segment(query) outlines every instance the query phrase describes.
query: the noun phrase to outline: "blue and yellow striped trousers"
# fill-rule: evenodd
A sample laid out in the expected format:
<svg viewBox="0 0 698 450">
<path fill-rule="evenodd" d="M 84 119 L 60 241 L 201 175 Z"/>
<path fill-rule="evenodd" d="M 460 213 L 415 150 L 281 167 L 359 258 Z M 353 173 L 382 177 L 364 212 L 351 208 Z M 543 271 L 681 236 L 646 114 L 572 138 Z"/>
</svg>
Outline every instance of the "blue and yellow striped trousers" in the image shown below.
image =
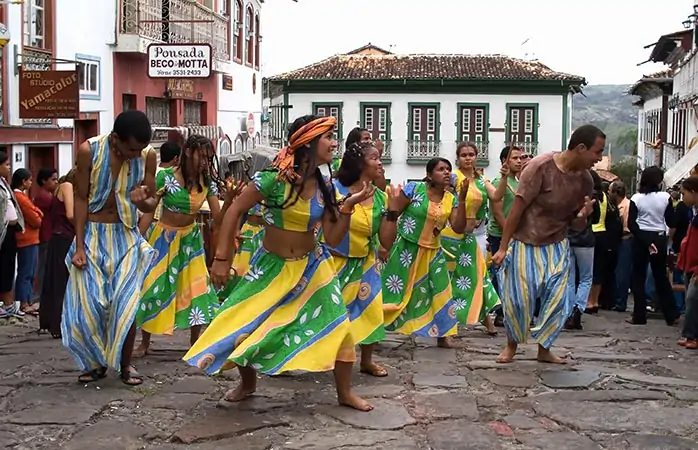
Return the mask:
<svg viewBox="0 0 698 450">
<path fill-rule="evenodd" d="M 69 269 L 69 278 L 65 295 L 61 327 L 63 344 L 67 348 L 82 371 L 86 372 L 102 367 L 120 369 L 122 348 L 129 331 L 134 322 L 140 302 L 141 288 L 155 252 L 136 228 L 132 229 L 121 223 L 103 223 L 87 222 L 85 231 L 84 244 L 88 265 L 81 270 L 72 265 L 71 259 L 75 253 L 76 245 L 74 241 L 66 257 L 66 263 Z"/>
<path fill-rule="evenodd" d="M 550 348 L 558 336 L 570 314 L 569 289 L 568 283 L 570 266 L 570 243 L 566 240 L 547 245 L 537 246 L 514 240 L 509 247 L 507 254 L 498 274 L 501 302 L 503 307 L 505 326 L 508 338 L 518 343 L 526 343 L 531 320 L 533 316 L 536 297 L 541 299 L 541 307 L 537 323 L 530 331 L 533 338 L 544 348 Z"/>
</svg>

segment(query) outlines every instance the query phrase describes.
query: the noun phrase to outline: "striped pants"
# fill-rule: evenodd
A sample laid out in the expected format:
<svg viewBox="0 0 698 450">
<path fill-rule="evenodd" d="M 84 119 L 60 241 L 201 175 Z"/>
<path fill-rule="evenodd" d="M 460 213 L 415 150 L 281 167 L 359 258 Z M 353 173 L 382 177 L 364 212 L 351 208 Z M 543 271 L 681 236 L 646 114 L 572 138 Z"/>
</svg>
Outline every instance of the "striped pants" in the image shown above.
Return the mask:
<svg viewBox="0 0 698 450">
<path fill-rule="evenodd" d="M 537 323 L 531 330 L 531 336 L 544 348 L 550 348 L 562 329 L 570 312 L 568 280 L 571 260 L 569 243 L 566 238 L 564 241 L 542 246 L 535 246 L 514 240 L 509 249 L 498 275 L 501 301 L 503 306 L 505 326 L 508 338 L 518 343 L 526 343 L 531 319 L 535 306 L 536 297 L 541 299 L 541 306 Z"/>
<path fill-rule="evenodd" d="M 101 223 L 87 222 L 84 243 L 87 260 L 87 266 L 81 270 L 72 265 L 71 260 L 75 252 L 75 240 L 67 253 L 66 262 L 69 269 L 69 278 L 65 295 L 61 327 L 63 344 L 71 354 L 81 370 L 85 372 L 102 367 L 120 368 L 122 347 L 135 319 L 140 300 L 141 289 L 155 251 L 136 229 L 131 229 L 120 223 Z"/>
</svg>

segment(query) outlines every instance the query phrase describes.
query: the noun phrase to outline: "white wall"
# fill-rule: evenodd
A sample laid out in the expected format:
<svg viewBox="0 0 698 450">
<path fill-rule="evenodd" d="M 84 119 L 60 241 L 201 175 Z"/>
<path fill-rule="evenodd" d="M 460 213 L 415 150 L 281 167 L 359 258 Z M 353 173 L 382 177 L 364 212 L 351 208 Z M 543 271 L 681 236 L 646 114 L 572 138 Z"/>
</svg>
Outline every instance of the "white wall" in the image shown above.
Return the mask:
<svg viewBox="0 0 698 450">
<path fill-rule="evenodd" d="M 116 9 L 115 4 L 107 5 L 103 2 L 92 0 L 70 0 L 70 2 L 58 2 L 55 9 L 56 19 L 55 58 L 74 61 L 77 55 L 88 55 L 91 59 L 99 62 L 99 95 L 81 99 L 79 109 L 83 112 L 100 112 L 100 133 L 109 130 L 113 122 L 113 60 L 109 43 L 114 41 Z M 15 44 L 17 48 L 17 54 L 22 54 L 22 41 L 23 5 L 6 5 L 8 16 L 7 25 L 10 31 L 12 39 L 8 45 L 7 60 L 3 68 L 8 83 L 4 101 L 9 105 L 6 123 L 13 125 L 22 125 L 22 121 L 19 117 L 19 104 L 18 77 L 13 69 L 20 60 L 15 58 Z M 72 145 L 62 143 L 59 147 L 59 172 L 63 174 L 72 167 Z M 23 152 L 23 163 L 13 161 L 13 169 L 26 166 L 26 145 L 13 145 L 13 153 Z M 73 119 L 63 119 L 58 121 L 59 127 L 73 127 Z M 56 70 L 71 70 L 76 67 L 71 64 L 56 64 Z"/>
<path fill-rule="evenodd" d="M 385 165 L 386 177 L 395 182 L 411 179 L 422 179 L 425 175 L 425 165 L 407 165 L 406 160 L 406 142 L 408 138 L 408 103 L 413 102 L 440 103 L 440 124 L 441 156 L 455 161 L 456 139 L 457 103 L 489 103 L 489 127 L 494 128 L 505 128 L 507 103 L 538 103 L 539 107 L 538 149 L 539 153 L 561 150 L 563 115 L 562 107 L 563 101 L 562 95 L 509 95 L 427 94 L 298 94 L 290 93 L 289 102 L 293 107 L 290 111 L 289 121 L 293 121 L 295 117 L 312 113 L 312 102 L 343 102 L 342 141 L 351 129 L 360 124 L 360 102 L 391 102 L 391 149 L 392 163 Z M 502 132 L 489 132 L 489 149 L 490 165 L 484 169 L 486 177 L 493 178 L 500 172 L 499 153 L 505 145 L 506 134 Z"/>
<path fill-rule="evenodd" d="M 260 70 L 235 62 L 231 60 L 232 71 L 228 74 L 233 78 L 233 91 L 222 90 L 222 74 L 217 74 L 218 92 L 218 124 L 233 142 L 243 129 L 247 118 L 250 113 L 254 113 L 255 133 L 261 134 L 262 90 L 262 75 Z M 260 35 L 263 36 L 264 26 L 264 18 L 262 14 L 262 4 L 257 0 L 243 2 L 245 8 L 251 3 L 260 20 Z M 260 45 L 260 64 L 265 44 L 263 40 Z M 253 92 L 253 75 L 256 80 L 256 85 Z"/>
<path fill-rule="evenodd" d="M 109 44 L 115 42 L 116 10 L 114 4 L 106 5 L 102 2 L 91 0 L 71 0 L 70 5 L 66 4 L 56 8 L 56 58 L 98 64 L 98 90 L 96 94 L 87 93 L 81 94 L 80 111 L 87 113 L 92 112 L 99 113 L 99 134 L 107 132 L 112 128 L 114 116 L 113 67 L 113 52 Z M 73 165 L 73 148 L 68 145 L 59 145 L 58 169 L 61 174 L 66 173 Z M 73 120 L 60 120 L 58 125 L 68 127 L 73 126 Z M 72 69 L 73 65 L 58 65 L 60 69 Z"/>
<path fill-rule="evenodd" d="M 645 142 L 653 142 L 656 140 L 656 136 L 643 136 L 645 117 L 645 113 L 662 108 L 662 97 L 658 96 L 653 98 L 646 100 L 642 107 L 638 112 L 638 164 L 641 170 L 642 169 L 654 164 L 654 154 L 647 154 L 646 149 Z"/>
</svg>

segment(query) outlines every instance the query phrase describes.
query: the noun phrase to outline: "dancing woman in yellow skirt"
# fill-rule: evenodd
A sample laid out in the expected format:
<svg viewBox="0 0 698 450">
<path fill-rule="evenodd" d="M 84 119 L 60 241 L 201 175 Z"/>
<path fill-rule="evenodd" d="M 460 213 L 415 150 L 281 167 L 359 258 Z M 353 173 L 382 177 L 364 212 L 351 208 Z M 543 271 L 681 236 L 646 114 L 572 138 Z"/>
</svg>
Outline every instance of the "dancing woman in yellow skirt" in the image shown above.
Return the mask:
<svg viewBox="0 0 698 450">
<path fill-rule="evenodd" d="M 330 181 L 325 179 L 319 169 L 319 165 L 331 163 L 333 150 L 337 144 L 333 137 L 337 119 L 331 117 L 304 116 L 294 121 L 289 130 L 289 145 L 280 152 L 270 168 L 255 175 L 252 183 L 228 209 L 222 223 L 219 242 L 211 272 L 215 286 L 224 286 L 229 278 L 237 226 L 242 214 L 260 202 L 266 210 L 263 245 L 252 256 L 249 269 L 220 308 L 214 319 L 183 359 L 188 363 L 212 375 L 237 366 L 241 376 L 240 386 L 226 393 L 221 402 L 234 402 L 242 400 L 256 391 L 256 371 L 271 375 L 296 370 L 316 372 L 334 370 L 339 403 L 363 411 L 371 410 L 372 406 L 351 392 L 352 365 L 356 358 L 354 344 L 350 332 L 350 322 L 330 253 L 324 246 L 318 245 L 314 232 L 315 225 L 321 221 L 326 243 L 337 246 L 349 231 L 350 217 L 356 205 L 373 196 L 375 190 L 369 184 L 337 206 L 336 195 Z"/>
<path fill-rule="evenodd" d="M 392 240 L 383 241 L 380 237 L 391 239 L 384 224 L 388 198 L 386 192 L 376 189 L 372 197 L 355 206 L 355 211 L 350 220 L 349 233 L 344 236 L 339 245 L 329 248 L 332 254 L 344 301 L 347 306 L 351 323 L 351 333 L 355 342 L 361 345 L 361 356 L 360 371 L 378 377 L 388 376 L 387 370 L 373 362 L 372 357 L 374 345 L 385 338 L 381 277 L 376 258 L 381 241 L 386 248 L 392 247 Z M 353 143 L 346 149 L 333 186 L 342 199 L 362 190 L 364 185 L 383 179 L 383 170 L 379 152 L 371 142 Z"/>
<path fill-rule="evenodd" d="M 470 184 L 465 201 L 468 214 L 466 225 L 466 233 L 457 233 L 447 225 L 442 234 L 442 244 L 447 257 L 448 267 L 451 274 L 453 294 L 457 305 L 457 316 L 460 323 L 469 325 L 484 322 L 490 335 L 496 335 L 497 331 L 488 313 L 501 302 L 493 286 L 487 268 L 485 257 L 486 250 L 478 244 L 477 237 L 472 230 L 484 226 L 484 221 L 487 215 L 487 199 L 494 201 L 502 200 L 508 186 L 503 182 L 497 189 L 475 168 L 477 154 L 476 143 L 464 142 L 458 145 L 456 152 L 457 168 L 452 175 L 452 184 L 457 192 L 465 181 Z M 505 178 L 509 170 L 504 166 L 505 173 Z"/>
<path fill-rule="evenodd" d="M 466 224 L 465 199 L 469 183 L 464 183 L 458 197 L 447 190 L 451 182 L 451 163 L 443 158 L 433 158 L 427 164 L 426 182 L 410 182 L 403 188 L 390 187 L 391 199 L 396 192 L 401 190 L 396 201 L 392 202 L 386 217 L 393 236 L 397 235 L 397 240 L 392 247 L 388 261 L 382 273 L 385 320 L 386 329 L 403 334 L 437 338 L 439 347 L 454 347 L 449 337 L 457 334 L 456 304 L 453 299 L 450 277 L 446 265 L 446 257 L 441 247 L 440 234 L 449 221 L 456 232 L 463 232 Z M 401 221 L 396 226 L 398 215 Z"/>
<path fill-rule="evenodd" d="M 156 176 L 156 185 L 158 200 L 162 205 L 161 216 L 147 237 L 150 245 L 155 249 L 155 256 L 143 284 L 140 307 L 137 316 L 137 322 L 142 330 L 142 342 L 134 352 L 133 357 L 144 357 L 149 350 L 151 334 L 172 335 L 175 329 L 190 329 L 190 340 L 192 344 L 198 339 L 202 326 L 210 322 L 218 305 L 218 298 L 210 283 L 204 252 L 203 238 L 195 217 L 207 199 L 213 216 L 219 222 L 220 206 L 217 193 L 226 186 L 213 173 L 209 157 L 212 143 L 209 139 L 198 135 L 192 135 L 187 140 L 181 153 L 179 166 L 162 169 Z M 145 214 L 138 225 L 142 232 L 149 229 L 153 214 Z"/>
<path fill-rule="evenodd" d="M 262 205 L 257 204 L 247 212 L 247 217 L 241 228 L 238 236 L 239 242 L 239 246 L 233 261 L 233 268 L 238 277 L 244 277 L 249 268 L 250 260 L 252 256 L 260 246 L 262 241 L 264 228 L 262 214 Z"/>
</svg>

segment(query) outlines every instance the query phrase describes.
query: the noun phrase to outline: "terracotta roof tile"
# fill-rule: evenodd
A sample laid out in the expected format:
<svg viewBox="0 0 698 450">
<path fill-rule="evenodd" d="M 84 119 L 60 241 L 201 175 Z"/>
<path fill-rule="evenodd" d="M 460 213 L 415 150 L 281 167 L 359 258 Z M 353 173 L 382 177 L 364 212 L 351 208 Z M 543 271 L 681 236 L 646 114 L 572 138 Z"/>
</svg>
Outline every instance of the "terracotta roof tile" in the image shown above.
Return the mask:
<svg viewBox="0 0 698 450">
<path fill-rule="evenodd" d="M 300 80 L 371 80 L 404 79 L 493 80 L 540 80 L 577 82 L 581 84 L 585 81 L 583 77 L 555 71 L 537 61 L 530 61 L 499 55 L 440 55 L 430 54 L 398 55 L 394 54 L 382 55 L 371 55 L 353 54 L 351 55 L 336 55 L 324 60 L 299 69 L 271 77 L 269 81 Z"/>
</svg>

